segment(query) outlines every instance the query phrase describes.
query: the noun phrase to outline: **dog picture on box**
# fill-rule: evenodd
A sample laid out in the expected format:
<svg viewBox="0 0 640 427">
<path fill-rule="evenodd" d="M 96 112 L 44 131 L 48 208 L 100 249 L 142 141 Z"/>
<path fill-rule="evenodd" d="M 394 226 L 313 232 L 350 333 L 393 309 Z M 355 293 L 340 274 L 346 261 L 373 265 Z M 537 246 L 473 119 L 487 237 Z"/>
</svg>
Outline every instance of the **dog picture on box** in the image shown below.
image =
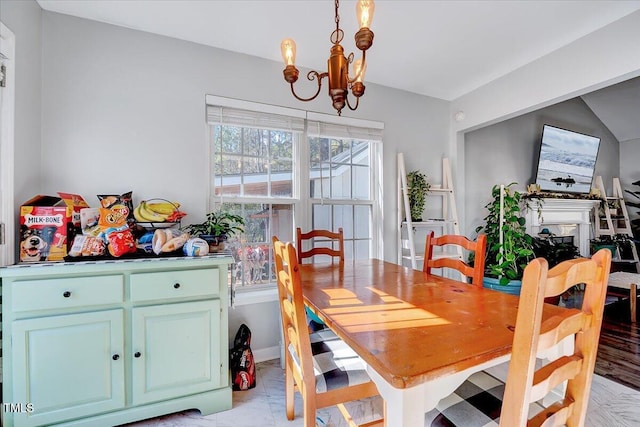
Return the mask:
<svg viewBox="0 0 640 427">
<path fill-rule="evenodd" d="M 45 261 L 49 255 L 49 251 L 53 241 L 57 227 L 55 226 L 45 226 L 38 228 L 22 225 L 20 234 L 21 238 L 20 247 L 20 260 L 24 262 L 34 262 Z"/>
</svg>

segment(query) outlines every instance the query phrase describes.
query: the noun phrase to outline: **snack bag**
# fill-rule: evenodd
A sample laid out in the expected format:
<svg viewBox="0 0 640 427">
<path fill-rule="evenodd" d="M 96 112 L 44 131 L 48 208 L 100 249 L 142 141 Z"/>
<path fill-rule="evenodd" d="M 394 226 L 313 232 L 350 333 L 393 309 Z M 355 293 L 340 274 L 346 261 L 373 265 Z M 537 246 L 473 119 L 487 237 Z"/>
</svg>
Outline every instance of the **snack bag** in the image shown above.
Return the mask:
<svg viewBox="0 0 640 427">
<path fill-rule="evenodd" d="M 100 208 L 100 217 L 98 223 L 101 232 L 101 236 L 107 245 L 107 249 L 112 256 L 119 257 L 128 253 L 135 253 L 137 249 L 134 236 L 127 224 L 127 219 L 124 211 L 119 209 L 113 210 L 112 209 Z"/>
<path fill-rule="evenodd" d="M 152 240 L 152 250 L 157 256 L 161 253 L 166 253 L 175 251 L 181 249 L 190 237 L 189 233 L 183 233 L 178 230 L 172 229 L 157 229 L 154 233 Z"/>
<path fill-rule="evenodd" d="M 130 230 L 127 228 L 123 230 L 114 230 L 107 233 L 106 237 L 108 245 L 108 251 L 112 256 L 117 257 L 130 253 L 135 253 L 137 249 L 133 235 Z"/>
<path fill-rule="evenodd" d="M 132 191 L 130 191 L 121 195 L 96 195 L 100 201 L 101 207 L 121 212 L 125 217 L 129 226 L 132 227 L 135 223 L 135 219 L 133 213 Z"/>
<path fill-rule="evenodd" d="M 80 222 L 81 226 L 82 234 L 88 236 L 93 236 L 95 237 L 100 235 L 100 227 L 99 223 L 100 215 L 100 208 L 84 208 L 80 210 Z"/>
<path fill-rule="evenodd" d="M 251 336 L 251 332 L 246 324 L 242 324 L 236 334 L 233 347 L 230 352 L 230 363 L 232 386 L 233 390 L 237 391 L 250 389 L 256 387 L 256 378 L 254 357 L 250 347 Z"/>
<path fill-rule="evenodd" d="M 106 249 L 105 244 L 103 240 L 97 237 L 93 236 L 81 235 L 77 235 L 74 239 L 71 249 L 69 251 L 69 255 L 73 257 L 84 256 L 95 256 L 104 255 Z"/>
</svg>

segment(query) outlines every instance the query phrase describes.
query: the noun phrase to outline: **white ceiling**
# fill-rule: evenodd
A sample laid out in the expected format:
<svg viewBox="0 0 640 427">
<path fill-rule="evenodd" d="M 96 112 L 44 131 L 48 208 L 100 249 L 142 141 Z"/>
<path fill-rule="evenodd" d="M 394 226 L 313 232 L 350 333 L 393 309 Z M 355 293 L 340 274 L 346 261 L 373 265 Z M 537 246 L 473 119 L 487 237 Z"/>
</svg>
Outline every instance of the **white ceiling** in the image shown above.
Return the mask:
<svg viewBox="0 0 640 427">
<path fill-rule="evenodd" d="M 367 54 L 368 67 L 365 81 L 447 100 L 453 100 L 524 65 L 640 9 L 640 0 L 570 1 L 539 0 L 465 1 L 377 0 L 375 14 L 371 28 L 375 34 L 374 44 Z M 273 60 L 281 61 L 279 46 L 281 39 L 291 37 L 297 41 L 297 66 L 325 71 L 331 45 L 329 37 L 334 28 L 334 3 L 329 0 L 92 0 L 37 0 L 43 9 L 190 41 Z M 583 97 L 620 141 L 640 138 L 640 84 L 635 84 L 631 96 L 624 91 L 600 91 L 599 96 Z M 355 0 L 343 0 L 340 5 L 340 24 L 345 33 L 343 44 L 347 53 L 355 49 L 353 35 L 356 31 Z M 614 111 L 621 95 L 624 115 Z M 628 122 L 620 118 L 631 115 Z"/>
<path fill-rule="evenodd" d="M 471 91 L 628 14 L 640 9 L 640 1 L 424 1 L 378 0 L 372 26 L 375 36 L 374 43 L 368 54 L 367 81 L 420 94 L 451 100 Z M 324 71 L 330 48 L 329 36 L 335 27 L 333 1 L 271 0 L 236 1 L 206 0 L 37 0 L 43 9 L 177 38 L 269 59 L 281 61 L 279 46 L 282 38 L 293 37 L 297 44 L 297 65 Z M 344 47 L 347 52 L 355 50 L 353 36 L 357 30 L 354 0 L 343 0 L 340 5 L 340 24 L 345 33 Z"/>
</svg>

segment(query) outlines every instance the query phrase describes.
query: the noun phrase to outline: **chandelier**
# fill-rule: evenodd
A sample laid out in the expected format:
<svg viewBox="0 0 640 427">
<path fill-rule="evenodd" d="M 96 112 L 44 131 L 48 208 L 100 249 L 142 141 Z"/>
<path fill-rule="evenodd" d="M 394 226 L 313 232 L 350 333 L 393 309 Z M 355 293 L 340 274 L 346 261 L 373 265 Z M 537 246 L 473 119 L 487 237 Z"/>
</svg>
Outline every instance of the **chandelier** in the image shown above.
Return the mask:
<svg viewBox="0 0 640 427">
<path fill-rule="evenodd" d="M 346 104 L 351 110 L 356 110 L 359 103 L 359 98 L 364 94 L 365 88 L 363 81 L 366 69 L 366 50 L 371 47 L 374 35 L 370 28 L 375 5 L 373 0 L 358 0 L 356 7 L 356 11 L 360 26 L 359 30 L 355 35 L 355 43 L 357 48 L 362 51 L 362 57 L 354 62 L 354 54 L 350 53 L 346 58 L 341 43 L 345 33 L 340 29 L 339 0 L 335 0 L 335 18 L 336 28 L 330 36 L 330 40 L 333 45 L 330 50 L 330 56 L 327 62 L 327 72 L 320 73 L 312 70 L 306 75 L 309 81 L 317 80 L 317 90 L 314 95 L 308 98 L 303 98 L 297 95 L 294 89 L 294 84 L 298 80 L 299 72 L 295 66 L 296 46 L 292 39 L 286 39 L 281 42 L 281 51 L 285 64 L 283 72 L 285 81 L 290 84 L 293 96 L 300 101 L 310 101 L 316 98 L 320 92 L 323 78 L 328 77 L 329 94 L 331 98 L 333 107 L 340 114 Z M 355 106 L 351 105 L 348 98 L 349 90 L 355 98 Z M 353 65 L 353 73 L 350 77 L 349 64 Z"/>
</svg>

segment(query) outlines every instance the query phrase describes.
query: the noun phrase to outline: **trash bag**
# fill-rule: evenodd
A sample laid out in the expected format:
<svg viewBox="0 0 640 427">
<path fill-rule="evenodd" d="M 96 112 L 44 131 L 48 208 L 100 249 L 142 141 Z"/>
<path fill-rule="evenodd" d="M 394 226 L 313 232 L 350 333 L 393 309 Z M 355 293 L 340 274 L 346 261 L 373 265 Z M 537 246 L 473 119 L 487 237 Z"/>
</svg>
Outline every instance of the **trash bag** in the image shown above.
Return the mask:
<svg viewBox="0 0 640 427">
<path fill-rule="evenodd" d="M 233 347 L 230 351 L 230 367 L 231 371 L 232 387 L 234 391 L 238 391 L 250 389 L 256 387 L 256 378 L 254 357 L 250 347 L 251 336 L 251 332 L 247 325 L 242 324 L 236 334 Z"/>
</svg>

